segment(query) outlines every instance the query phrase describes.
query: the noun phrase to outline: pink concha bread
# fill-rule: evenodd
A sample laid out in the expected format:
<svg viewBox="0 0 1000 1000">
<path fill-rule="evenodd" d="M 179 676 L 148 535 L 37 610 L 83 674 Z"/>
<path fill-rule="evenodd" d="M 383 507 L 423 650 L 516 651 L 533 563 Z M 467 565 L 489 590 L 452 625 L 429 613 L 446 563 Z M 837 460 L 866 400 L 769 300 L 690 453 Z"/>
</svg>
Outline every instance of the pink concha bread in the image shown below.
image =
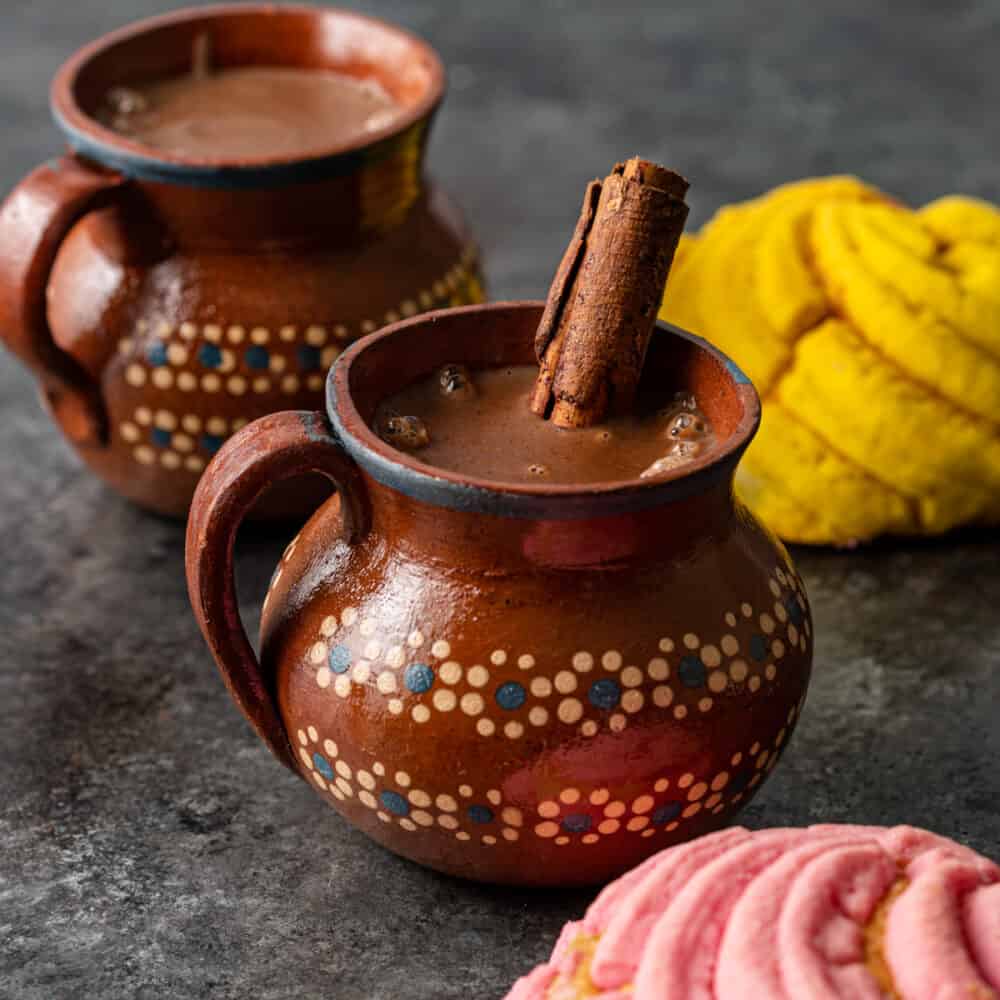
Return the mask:
<svg viewBox="0 0 1000 1000">
<path fill-rule="evenodd" d="M 960 844 L 920 829 L 823 825 L 797 829 L 728 829 L 661 852 L 607 887 L 580 920 L 566 925 L 549 960 L 515 985 L 506 1000 L 890 1000 L 995 1000 L 1000 997 L 1000 867 Z"/>
</svg>

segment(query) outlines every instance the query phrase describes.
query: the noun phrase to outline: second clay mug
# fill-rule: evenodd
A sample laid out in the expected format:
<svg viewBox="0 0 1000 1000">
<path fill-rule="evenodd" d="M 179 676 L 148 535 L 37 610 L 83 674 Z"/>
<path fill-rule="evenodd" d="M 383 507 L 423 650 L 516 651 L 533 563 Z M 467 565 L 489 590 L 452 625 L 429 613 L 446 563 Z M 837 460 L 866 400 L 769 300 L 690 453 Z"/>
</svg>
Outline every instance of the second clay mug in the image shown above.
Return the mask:
<svg viewBox="0 0 1000 1000">
<path fill-rule="evenodd" d="M 438 188 L 423 181 L 423 159 L 429 128 L 444 91 L 444 68 L 429 45 L 392 25 L 336 9 L 242 4 L 187 10 L 131 25 L 80 50 L 58 73 L 52 87 L 52 111 L 70 146 L 70 153 L 38 168 L 17 187 L 0 210 L 0 337 L 34 370 L 53 418 L 89 467 L 123 495 L 161 513 L 184 515 L 203 467 L 230 434 L 253 419 L 282 408 L 322 406 L 325 372 L 346 343 L 387 323 L 428 309 L 482 300 L 476 251 L 456 210 Z M 100 124 L 95 113 L 109 90 L 186 73 L 196 41 L 209 40 L 214 65 L 322 68 L 377 80 L 400 106 L 389 124 L 344 147 L 304 149 L 301 155 L 236 161 L 182 157 L 148 148 Z"/>
<path fill-rule="evenodd" d="M 707 343 L 674 328 L 660 328 L 650 349 L 644 376 L 697 397 L 718 438 L 704 454 L 663 479 L 584 485 L 497 485 L 429 466 L 388 446 L 370 428 L 377 403 L 448 362 L 475 368 L 531 363 L 541 303 L 511 303 L 447 310 L 397 324 L 351 347 L 340 359 L 329 378 L 327 414 L 287 411 L 249 425 L 222 448 L 197 488 L 187 535 L 187 582 L 196 616 L 232 696 L 272 752 L 353 823 L 391 850 L 442 871 L 480 880 L 541 885 L 596 883 L 624 871 L 657 850 L 728 824 L 775 766 L 801 711 L 810 671 L 813 634 L 805 592 L 784 548 L 733 496 L 733 470 L 760 423 L 758 394 L 734 365 Z M 233 543 L 244 513 L 271 482 L 307 471 L 321 472 L 340 488 L 287 547 L 265 597 L 259 662 L 239 621 L 233 575 Z"/>
</svg>

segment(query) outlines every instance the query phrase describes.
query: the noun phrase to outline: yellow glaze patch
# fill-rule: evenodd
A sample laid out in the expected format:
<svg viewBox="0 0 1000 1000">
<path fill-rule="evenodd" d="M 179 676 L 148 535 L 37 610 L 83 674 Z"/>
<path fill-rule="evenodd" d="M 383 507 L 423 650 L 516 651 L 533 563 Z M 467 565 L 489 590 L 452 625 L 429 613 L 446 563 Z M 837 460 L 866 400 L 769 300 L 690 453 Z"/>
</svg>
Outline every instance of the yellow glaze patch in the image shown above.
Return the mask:
<svg viewBox="0 0 1000 1000">
<path fill-rule="evenodd" d="M 854 177 L 829 177 L 788 184 L 752 201 L 725 207 L 696 235 L 683 239 L 661 312 L 662 318 L 703 335 L 729 354 L 752 378 L 764 402 L 763 426 L 736 474 L 741 497 L 786 540 L 820 544 L 851 544 L 885 534 L 936 534 L 966 523 L 1000 524 L 1000 210 L 986 202 L 950 195 L 914 212 Z"/>
</svg>

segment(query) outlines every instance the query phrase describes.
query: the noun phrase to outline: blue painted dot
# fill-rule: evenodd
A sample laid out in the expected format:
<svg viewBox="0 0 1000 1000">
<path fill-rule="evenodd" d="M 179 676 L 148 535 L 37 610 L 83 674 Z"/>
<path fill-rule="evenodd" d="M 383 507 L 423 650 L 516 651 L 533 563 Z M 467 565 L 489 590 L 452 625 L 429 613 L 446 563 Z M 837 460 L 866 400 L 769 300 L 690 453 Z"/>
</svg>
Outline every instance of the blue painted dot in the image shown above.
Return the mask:
<svg viewBox="0 0 1000 1000">
<path fill-rule="evenodd" d="M 168 361 L 167 350 L 166 345 L 161 342 L 155 342 L 148 347 L 147 352 L 147 359 L 151 366 L 158 367 L 167 365 Z"/>
<path fill-rule="evenodd" d="M 212 368 L 216 368 L 220 366 L 222 362 L 222 354 L 221 350 L 217 345 L 210 343 L 204 343 L 199 350 L 198 357 L 201 364 L 205 367 Z"/>
<path fill-rule="evenodd" d="M 691 688 L 697 688 L 703 686 L 706 680 L 706 669 L 699 656 L 689 655 L 683 658 L 679 665 L 678 672 L 681 680 L 684 685 Z"/>
<path fill-rule="evenodd" d="M 682 803 L 675 801 L 668 801 L 655 809 L 651 815 L 651 822 L 655 825 L 662 825 L 670 822 L 680 815 L 682 808 Z"/>
<path fill-rule="evenodd" d="M 224 442 L 224 438 L 218 435 L 210 434 L 202 434 L 200 438 L 201 449 L 210 454 L 215 454 L 222 446 Z"/>
<path fill-rule="evenodd" d="M 334 776 L 334 772 L 330 764 L 322 754 L 315 752 L 312 757 L 313 763 L 316 769 L 322 776 L 328 780 L 333 780 Z"/>
<path fill-rule="evenodd" d="M 753 659 L 758 662 L 762 662 L 767 657 L 768 648 L 767 641 L 763 635 L 755 634 L 750 639 L 749 647 L 750 653 Z"/>
<path fill-rule="evenodd" d="M 404 683 L 411 692 L 418 694 L 424 693 L 432 687 L 435 676 L 433 671 L 427 664 L 417 663 L 409 666 L 404 673 Z"/>
<path fill-rule="evenodd" d="M 514 682 L 508 682 L 498 687 L 495 693 L 495 699 L 498 705 L 502 708 L 509 711 L 515 710 L 521 707 L 524 703 L 526 699 L 526 693 L 524 688 L 520 683 Z"/>
<path fill-rule="evenodd" d="M 170 432 L 161 428 L 152 428 L 150 434 L 151 442 L 158 447 L 165 448 L 170 446 L 172 436 Z"/>
<path fill-rule="evenodd" d="M 301 369 L 306 371 L 319 369 L 321 366 L 321 354 L 319 349 L 310 345 L 301 345 L 298 349 L 297 353 L 299 365 Z"/>
<path fill-rule="evenodd" d="M 328 656 L 328 660 L 330 668 L 333 672 L 340 674 L 345 673 L 350 666 L 352 657 L 349 648 L 345 645 L 339 644 L 330 649 Z"/>
<path fill-rule="evenodd" d="M 263 346 L 257 345 L 253 345 L 248 348 L 245 353 L 245 362 L 248 367 L 255 370 L 266 370 L 269 366 L 269 353 Z"/>
<path fill-rule="evenodd" d="M 592 826 L 592 820 L 591 816 L 584 814 L 570 814 L 563 819 L 562 824 L 563 828 L 570 832 L 579 833 L 585 832 Z"/>
<path fill-rule="evenodd" d="M 381 791 L 380 797 L 380 801 L 387 810 L 397 816 L 406 816 L 410 810 L 409 804 L 403 796 L 396 792 L 389 790 Z"/>
<path fill-rule="evenodd" d="M 792 595 L 787 595 L 782 602 L 788 614 L 790 621 L 797 626 L 801 625 L 804 618 L 802 609 L 796 597 Z"/>
<path fill-rule="evenodd" d="M 618 705 L 621 695 L 621 688 L 618 682 L 608 677 L 594 682 L 589 689 L 588 698 L 592 705 L 600 709 L 612 709 Z"/>
<path fill-rule="evenodd" d="M 492 822 L 494 818 L 494 813 L 490 808 L 484 805 L 476 804 L 468 806 L 467 815 L 470 820 L 478 824 L 486 824 Z"/>
</svg>

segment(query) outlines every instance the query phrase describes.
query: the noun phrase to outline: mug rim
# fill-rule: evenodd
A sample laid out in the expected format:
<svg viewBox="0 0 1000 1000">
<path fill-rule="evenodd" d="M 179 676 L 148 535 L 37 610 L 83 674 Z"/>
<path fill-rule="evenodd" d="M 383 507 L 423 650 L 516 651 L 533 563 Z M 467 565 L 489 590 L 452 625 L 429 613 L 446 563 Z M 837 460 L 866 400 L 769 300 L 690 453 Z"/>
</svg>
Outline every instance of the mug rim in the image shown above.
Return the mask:
<svg viewBox="0 0 1000 1000">
<path fill-rule="evenodd" d="M 261 1 L 212 4 L 201 7 L 189 7 L 134 21 L 96 38 L 75 51 L 58 69 L 50 85 L 49 102 L 51 115 L 73 152 L 135 180 L 218 188 L 251 188 L 319 180 L 346 174 L 389 153 L 400 135 L 433 116 L 446 91 L 446 72 L 440 56 L 427 40 L 396 24 L 346 8 L 303 4 L 278 5 Z M 430 77 L 426 93 L 386 125 L 358 139 L 303 150 L 301 154 L 252 158 L 200 158 L 171 153 L 133 140 L 105 126 L 81 107 L 75 96 L 75 86 L 83 69 L 113 45 L 139 38 L 150 31 L 195 20 L 216 19 L 250 14 L 277 14 L 357 22 L 406 41 L 422 57 Z"/>
<path fill-rule="evenodd" d="M 545 303 L 539 300 L 513 300 L 442 309 L 414 316 L 383 328 L 355 342 L 337 359 L 327 376 L 326 395 L 327 416 L 335 438 L 353 460 L 376 481 L 414 499 L 450 509 L 515 518 L 579 519 L 634 512 L 656 507 L 698 495 L 731 478 L 737 464 L 759 428 L 761 416 L 760 398 L 750 379 L 735 362 L 702 337 L 658 320 L 658 330 L 682 339 L 714 358 L 723 367 L 743 407 L 743 413 L 729 437 L 685 466 L 663 477 L 580 484 L 504 483 L 425 464 L 411 454 L 392 448 L 371 429 L 356 407 L 350 388 L 351 368 L 365 351 L 383 340 L 410 336 L 446 315 L 542 310 Z"/>
</svg>

